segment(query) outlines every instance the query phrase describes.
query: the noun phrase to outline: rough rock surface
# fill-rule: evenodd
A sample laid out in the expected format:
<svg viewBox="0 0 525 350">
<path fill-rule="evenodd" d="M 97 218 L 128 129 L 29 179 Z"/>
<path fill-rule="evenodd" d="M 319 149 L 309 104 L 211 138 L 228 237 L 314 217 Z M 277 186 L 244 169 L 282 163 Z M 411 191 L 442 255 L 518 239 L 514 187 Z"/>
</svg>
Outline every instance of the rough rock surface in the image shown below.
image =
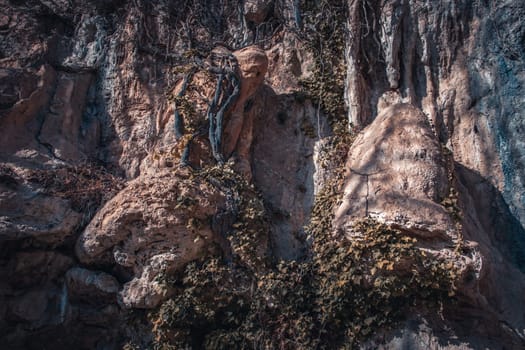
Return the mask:
<svg viewBox="0 0 525 350">
<path fill-rule="evenodd" d="M 494 224 L 497 215 L 511 227 L 512 215 L 486 180 L 480 183 L 479 177 L 451 160 L 449 151 L 440 145 L 425 116 L 419 109 L 407 104 L 396 104 L 385 108 L 375 120 L 359 134 L 349 151 L 342 201 L 335 213 L 335 227 L 351 239 L 360 239 L 353 230 L 354 224 L 367 216 L 389 224 L 419 239 L 419 247 L 436 259 L 443 259 L 458 267 L 462 276 L 455 289 L 466 301 L 465 313 L 471 308 L 485 309 L 486 313 L 478 317 L 478 327 L 484 329 L 483 336 L 473 337 L 466 325 L 448 325 L 454 331 L 442 333 L 449 337 L 457 337 L 462 340 L 446 349 L 483 346 L 496 346 L 493 339 L 499 331 L 494 332 L 491 325 L 503 319 L 518 333 L 525 321 L 521 312 L 525 299 L 518 291 L 525 284 L 525 280 L 518 271 L 522 265 L 512 257 L 504 258 L 504 254 L 509 254 L 509 248 L 494 242 L 495 237 L 507 230 L 502 223 Z M 387 343 L 380 346 L 377 340 L 371 340 L 364 348 L 442 347 L 439 339 L 430 330 L 426 319 L 413 319 L 408 322 L 405 328 L 386 335 Z M 508 348 L 520 347 L 520 340 L 509 340 L 508 335 L 502 338 Z M 489 213 L 489 206 L 497 207 L 500 214 Z M 506 278 L 510 270 L 517 277 L 511 281 Z M 514 307 L 504 304 L 512 298 Z M 500 286 L 495 289 L 487 286 Z M 489 225 L 486 220 L 494 222 Z"/>
<path fill-rule="evenodd" d="M 489 348 L 524 348 L 525 228 L 525 164 L 523 87 L 525 82 L 524 1 L 445 0 L 438 3 L 414 0 L 348 1 L 249 0 L 243 1 L 88 1 L 0 0 L 0 297 L 0 348 L 15 349 L 119 349 L 134 334 L 152 342 L 151 329 L 138 323 L 141 308 L 152 308 L 179 291 L 166 285 L 165 276 L 180 273 L 188 263 L 218 256 L 232 264 L 230 236 L 239 207 L 231 206 L 235 184 L 220 186 L 179 165 L 186 142 L 195 132 L 188 163 L 198 171 L 216 165 L 209 138 L 209 108 L 220 74 L 209 67 L 229 68 L 241 82 L 239 96 L 225 113 L 221 149 L 229 165 L 244 175 L 263 200 L 269 231 L 255 255 L 262 256 L 268 242 L 272 259 L 309 259 L 311 242 L 304 234 L 316 197 L 331 178 L 342 178 L 341 203 L 335 206 L 334 243 L 343 231 L 347 239 L 357 239 L 350 227 L 365 216 L 391 224 L 412 237 L 418 237 L 418 248 L 439 260 L 450 262 L 461 271 L 455 303 L 439 309 L 416 308 L 414 315 L 391 331 L 378 329 L 377 334 L 361 343 L 362 348 L 466 349 Z M 358 134 L 342 170 L 323 167 L 319 150 L 331 143 L 332 133 L 338 133 L 345 118 Z M 195 115 L 184 114 L 188 132 L 180 139 L 175 126 L 176 97 L 189 70 L 195 73 L 184 95 Z M 218 100 L 226 100 L 235 86 L 225 78 Z"/>
<path fill-rule="evenodd" d="M 128 307 L 149 308 L 156 306 L 168 292 L 158 279 L 159 274 L 168 274 L 179 269 L 189 262 L 207 254 L 207 250 L 213 242 L 218 242 L 219 238 L 215 237 L 209 225 L 213 216 L 225 205 L 225 194 L 212 187 L 191 180 L 188 173 L 165 168 L 159 170 L 153 175 L 138 178 L 128 183 L 127 187 L 104 206 L 97 214 L 86 228 L 77 242 L 76 253 L 81 262 L 85 264 L 116 264 L 129 271 L 135 277 L 125 284 L 120 294 L 121 302 Z"/>
<path fill-rule="evenodd" d="M 408 104 L 398 104 L 385 109 L 370 126 L 364 129 L 354 142 L 349 152 L 350 156 L 345 167 L 348 172 L 341 206 L 336 211 L 336 225 L 341 226 L 363 217 L 374 217 L 381 221 L 400 225 L 408 231 L 429 238 L 449 235 L 454 236 L 455 227 L 449 213 L 440 203 L 449 193 L 449 183 L 445 160 L 442 154 L 442 150 L 424 114 L 419 110 Z"/>
</svg>

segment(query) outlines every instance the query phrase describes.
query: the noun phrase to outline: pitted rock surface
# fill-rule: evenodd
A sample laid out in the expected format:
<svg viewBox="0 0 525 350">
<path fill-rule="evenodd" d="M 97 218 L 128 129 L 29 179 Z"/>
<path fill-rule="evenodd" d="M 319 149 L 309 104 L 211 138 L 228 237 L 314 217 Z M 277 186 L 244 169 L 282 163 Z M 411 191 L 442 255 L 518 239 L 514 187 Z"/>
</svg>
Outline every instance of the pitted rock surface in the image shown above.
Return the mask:
<svg viewBox="0 0 525 350">
<path fill-rule="evenodd" d="M 448 194 L 450 186 L 442 150 L 424 114 L 418 109 L 406 104 L 397 104 L 387 109 L 380 115 L 357 138 L 349 152 L 350 156 L 346 165 L 347 176 L 344 188 L 343 202 L 336 212 L 336 225 L 341 226 L 361 218 L 370 216 L 385 222 L 392 223 L 411 232 L 427 237 L 439 236 L 444 237 L 448 234 L 455 237 L 455 227 L 450 215 L 440 203 Z"/>
</svg>

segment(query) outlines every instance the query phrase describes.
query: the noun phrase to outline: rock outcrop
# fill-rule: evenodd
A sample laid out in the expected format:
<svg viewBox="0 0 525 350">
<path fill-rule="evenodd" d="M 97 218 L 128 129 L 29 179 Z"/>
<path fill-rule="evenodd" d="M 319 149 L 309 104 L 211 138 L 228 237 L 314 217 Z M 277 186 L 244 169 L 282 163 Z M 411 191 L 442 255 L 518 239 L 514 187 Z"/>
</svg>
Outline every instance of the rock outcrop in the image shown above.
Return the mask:
<svg viewBox="0 0 525 350">
<path fill-rule="evenodd" d="M 196 1 L 30 1 L 0 0 L 0 249 L 0 349 L 102 349 L 170 347 L 181 348 L 234 348 L 243 344 L 257 348 L 315 348 L 324 347 L 445 349 L 524 348 L 525 226 L 525 158 L 523 105 L 525 5 L 518 1 L 447 0 L 438 3 L 413 0 L 300 1 L 294 0 Z"/>
<path fill-rule="evenodd" d="M 363 217 L 372 217 L 384 222 L 401 226 L 409 232 L 430 239 L 438 237 L 457 238 L 456 228 L 450 214 L 441 203 L 449 194 L 452 185 L 449 181 L 446 161 L 441 147 L 430 127 L 428 120 L 421 111 L 408 104 L 398 104 L 385 109 L 357 138 L 350 149 L 348 162 L 345 167 L 348 173 L 343 194 L 343 202 L 336 212 L 336 225 L 341 227 Z"/>
<path fill-rule="evenodd" d="M 121 302 L 128 307 L 151 308 L 157 305 L 168 293 L 159 276 L 168 275 L 180 269 L 187 263 L 207 255 L 212 243 L 220 241 L 211 230 L 210 224 L 214 216 L 225 206 L 226 194 L 206 184 L 190 179 L 190 173 L 181 170 L 175 171 L 169 168 L 163 168 L 153 174 L 135 179 L 100 210 L 83 232 L 76 245 L 76 254 L 83 264 L 115 264 L 123 269 L 128 270 L 133 279 L 125 284 L 120 294 Z"/>
<path fill-rule="evenodd" d="M 449 266 L 453 266 L 461 277 L 455 284 L 455 291 L 460 294 L 465 306 L 464 312 L 470 313 L 472 308 L 484 309 L 486 313 L 478 317 L 478 327 L 483 328 L 488 339 L 472 338 L 471 330 L 463 329 L 464 325 L 452 325 L 456 336 L 469 338 L 465 341 L 474 347 L 483 342 L 495 346 L 490 338 L 497 336 L 491 325 L 505 320 L 514 329 L 521 329 L 524 319 L 522 313 L 512 311 L 522 308 L 525 298 L 516 294 L 525 282 L 518 271 L 521 265 L 512 258 L 504 259 L 509 249 L 494 243 L 493 237 L 502 233 L 502 224 L 481 224 L 486 220 L 496 220 L 495 213 L 490 213 L 488 202 L 493 202 L 503 220 L 512 221 L 512 215 L 488 183 L 475 185 L 484 188 L 482 198 L 468 187 L 479 181 L 479 175 L 473 174 L 457 163 L 453 163 L 450 151 L 439 143 L 425 115 L 419 109 L 407 104 L 396 104 L 387 108 L 367 127 L 359 134 L 350 149 L 346 169 L 342 201 L 335 213 L 335 228 L 350 240 L 363 239 L 353 227 L 364 218 L 371 218 L 390 225 L 409 235 L 417 238 L 417 247 L 437 261 L 447 261 Z M 394 334 L 385 348 L 411 346 L 419 342 L 429 344 L 440 343 L 428 328 L 428 322 L 435 322 L 432 315 L 426 315 L 427 319 L 411 319 L 403 330 Z M 509 348 L 519 347 L 520 341 L 507 336 L 503 338 Z M 514 276 L 521 276 L 508 283 L 505 271 L 513 271 Z M 372 348 L 381 347 L 375 339 L 363 347 Z M 500 302 L 511 299 L 516 307 L 505 306 Z M 481 202 L 474 205 L 475 198 Z"/>
</svg>

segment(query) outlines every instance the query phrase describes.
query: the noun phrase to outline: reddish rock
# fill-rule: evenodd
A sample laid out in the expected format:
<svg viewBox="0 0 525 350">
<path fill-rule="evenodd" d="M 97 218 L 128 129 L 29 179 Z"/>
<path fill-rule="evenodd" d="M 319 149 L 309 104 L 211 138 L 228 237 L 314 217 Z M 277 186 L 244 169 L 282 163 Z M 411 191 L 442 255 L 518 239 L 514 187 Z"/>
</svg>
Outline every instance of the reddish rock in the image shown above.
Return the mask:
<svg viewBox="0 0 525 350">
<path fill-rule="evenodd" d="M 347 176 L 345 181 L 343 202 L 337 210 L 335 219 L 336 225 L 340 227 L 349 222 L 370 216 L 386 223 L 391 223 L 428 238 L 437 237 L 456 236 L 454 224 L 448 212 L 440 203 L 448 194 L 450 186 L 445 161 L 443 157 L 441 147 L 436 139 L 424 114 L 413 106 L 400 104 L 387 109 L 375 119 L 373 123 L 362 131 L 353 144 L 349 152 L 349 158 L 346 166 Z"/>
<path fill-rule="evenodd" d="M 211 230 L 210 220 L 224 205 L 226 199 L 224 194 L 208 184 L 191 179 L 187 171 L 168 168 L 160 169 L 156 168 L 156 172 L 137 178 L 100 210 L 81 235 L 76 246 L 76 254 L 83 264 L 97 264 L 101 262 L 120 265 L 133 271 L 134 279 L 125 284 L 120 294 L 121 301 L 127 307 L 150 308 L 155 306 L 166 297 L 168 292 L 160 276 L 176 271 L 189 262 L 207 254 L 207 248 L 218 239 Z"/>
<path fill-rule="evenodd" d="M 85 160 L 86 156 L 81 153 L 79 145 L 83 143 L 80 136 L 83 113 L 85 107 L 87 91 L 92 80 L 92 75 L 88 73 L 84 74 L 76 74 L 60 73 L 57 78 L 57 85 L 49 107 L 49 111 L 44 117 L 44 121 L 41 127 L 39 135 L 39 142 L 49 147 L 54 156 L 64 161 L 75 162 Z"/>
</svg>

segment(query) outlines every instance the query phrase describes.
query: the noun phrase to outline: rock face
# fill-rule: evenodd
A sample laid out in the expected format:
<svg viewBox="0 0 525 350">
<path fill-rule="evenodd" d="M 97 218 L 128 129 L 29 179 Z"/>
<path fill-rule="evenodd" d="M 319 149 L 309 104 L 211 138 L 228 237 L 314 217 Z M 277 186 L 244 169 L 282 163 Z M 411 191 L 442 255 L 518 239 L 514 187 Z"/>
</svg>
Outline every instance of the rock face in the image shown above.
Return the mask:
<svg viewBox="0 0 525 350">
<path fill-rule="evenodd" d="M 352 345 L 363 348 L 472 348 L 525 348 L 525 228 L 525 164 L 523 87 L 525 82 L 524 3 L 508 0 L 496 2 L 461 0 L 426 2 L 411 0 L 349 1 L 248 0 L 244 1 L 86 1 L 0 0 L 0 229 L 0 348 L 13 349 L 107 349 L 151 347 L 159 337 L 160 323 L 152 324 L 142 309 L 160 312 L 163 303 L 175 300 L 196 315 L 187 329 L 167 332 L 175 338 L 185 332 L 194 348 L 228 348 L 228 339 L 209 336 L 239 326 L 232 316 L 262 306 L 255 323 L 264 321 L 281 297 L 264 283 L 277 283 L 279 274 L 316 261 L 310 277 L 337 261 L 318 262 L 313 226 L 322 224 L 335 250 L 364 238 L 355 228 L 364 219 L 386 224 L 414 244 L 416 251 L 458 272 L 452 295 L 438 306 L 415 303 L 410 317 L 390 328 L 378 328 Z M 230 274 L 223 284 L 242 297 L 238 305 L 222 300 L 211 307 L 190 300 L 199 288 L 187 288 L 195 281 L 184 274 L 215 260 L 221 261 Z M 324 331 L 325 321 L 302 311 L 293 320 L 314 320 L 309 330 L 286 327 L 265 335 L 293 348 L 286 339 Z M 402 278 L 411 269 L 396 261 L 389 273 Z M 331 202 L 325 217 L 311 221 L 312 210 Z M 308 284 L 296 279 L 294 296 Z M 322 157 L 326 149 L 333 149 L 330 160 Z M 375 273 L 361 276 L 370 285 Z M 212 280 L 224 274 L 214 270 Z M 214 317 L 219 324 L 205 323 Z"/>
<path fill-rule="evenodd" d="M 126 307 L 151 308 L 157 305 L 168 293 L 159 280 L 160 274 L 169 274 L 181 268 L 187 263 L 205 255 L 213 242 L 218 242 L 219 238 L 214 236 L 209 225 L 214 214 L 225 206 L 225 194 L 207 186 L 188 179 L 189 175 L 183 172 L 165 168 L 152 175 L 135 179 L 128 186 L 101 209 L 86 228 L 77 242 L 76 254 L 83 264 L 116 264 L 124 269 L 129 270 L 134 278 L 125 284 L 120 294 L 120 300 Z"/>
<path fill-rule="evenodd" d="M 51 244 L 62 241 L 71 234 L 81 221 L 81 215 L 73 210 L 67 201 L 63 199 L 39 194 L 21 186 L 20 190 L 14 190 L 11 188 L 6 188 L 2 193 L 0 201 L 0 207 L 2 211 L 2 219 L 0 222 L 0 236 L 6 239 L 25 239 L 30 238 L 38 241 L 51 243 Z"/>
<path fill-rule="evenodd" d="M 450 186 L 443 151 L 431 129 L 428 120 L 421 111 L 408 104 L 397 104 L 386 109 L 358 136 L 351 149 L 346 169 L 348 173 L 343 196 L 343 202 L 336 212 L 336 225 L 342 226 L 360 218 L 373 217 L 381 221 L 403 226 L 410 232 L 429 238 L 449 235 L 453 236 L 455 228 L 450 215 L 440 203 L 449 193 Z"/>
<path fill-rule="evenodd" d="M 396 104 L 387 108 L 367 127 L 359 134 L 350 149 L 347 163 L 342 202 L 335 212 L 335 227 L 351 239 L 359 239 L 359 232 L 353 231 L 353 225 L 364 218 L 371 217 L 380 222 L 388 223 L 402 231 L 417 238 L 421 249 L 437 260 L 443 259 L 460 270 L 461 278 L 455 287 L 468 301 L 469 307 L 487 310 L 478 322 L 488 335 L 493 336 L 490 324 L 497 323 L 496 319 L 504 319 L 514 324 L 514 329 L 520 329 L 525 320 L 520 312 L 514 312 L 510 306 L 503 306 L 506 300 L 513 300 L 514 305 L 523 305 L 525 298 L 516 294 L 525 282 L 521 277 L 509 282 L 505 276 L 510 270 L 518 277 L 521 264 L 512 258 L 506 260 L 502 254 L 508 254 L 508 248 L 495 243 L 492 237 L 502 234 L 501 225 L 480 223 L 491 217 L 496 220 L 487 201 L 493 201 L 503 219 L 512 222 L 512 215 L 489 184 L 470 172 L 459 164 L 452 162 L 450 151 L 440 145 L 425 115 L 419 109 L 407 104 Z M 417 346 L 413 344 L 431 344 L 439 342 L 429 330 L 427 321 L 414 319 L 408 322 L 405 328 L 390 336 L 390 343 L 380 346 L 374 339 L 363 348 Z M 454 331 L 467 336 L 466 343 L 475 348 L 477 343 L 490 344 L 490 339 L 471 338 L 469 332 L 456 325 Z M 483 187 L 483 196 L 466 187 Z M 520 345 L 511 340 L 507 346 L 514 347 Z"/>
</svg>

